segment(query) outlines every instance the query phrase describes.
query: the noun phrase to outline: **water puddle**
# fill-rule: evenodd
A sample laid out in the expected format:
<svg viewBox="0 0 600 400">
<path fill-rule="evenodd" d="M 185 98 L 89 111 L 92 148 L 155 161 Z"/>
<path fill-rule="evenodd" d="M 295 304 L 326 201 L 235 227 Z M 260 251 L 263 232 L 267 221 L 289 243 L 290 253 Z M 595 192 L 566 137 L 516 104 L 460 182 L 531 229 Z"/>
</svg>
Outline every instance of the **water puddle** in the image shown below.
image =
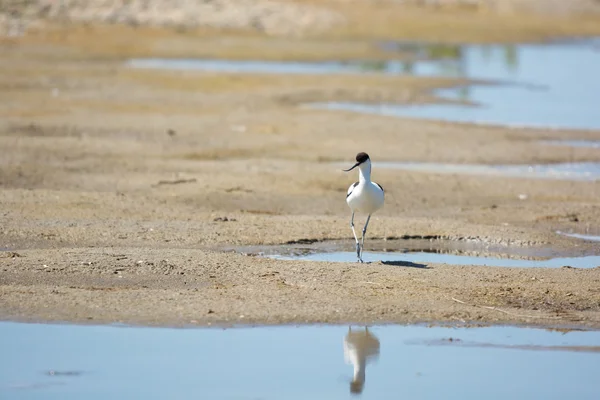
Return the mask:
<svg viewBox="0 0 600 400">
<path fill-rule="evenodd" d="M 570 256 L 574 255 L 572 251 L 558 251 L 549 247 L 509 246 L 487 243 L 478 240 L 462 239 L 446 239 L 440 236 L 434 236 L 416 237 L 409 236 L 405 237 L 390 237 L 386 239 L 367 239 L 368 250 L 383 253 L 414 253 L 418 252 L 429 253 L 478 256 L 491 255 L 509 258 L 534 259 Z M 332 253 L 354 248 L 354 240 L 327 240 L 323 241 L 309 240 L 302 240 L 281 245 L 245 246 L 220 249 L 226 251 L 236 251 L 247 255 L 277 257 L 287 257 L 296 258 L 318 253 Z M 582 253 L 575 255 L 582 256 L 587 254 Z"/>
<path fill-rule="evenodd" d="M 542 144 L 558 146 L 576 147 L 581 148 L 589 148 L 600 149 L 600 141 L 592 140 L 546 140 L 541 142 Z"/>
<path fill-rule="evenodd" d="M 127 66 L 134 68 L 172 70 L 185 70 L 211 72 L 232 73 L 292 74 L 357 74 L 364 73 L 401 74 L 406 72 L 405 63 L 401 61 L 348 61 L 344 62 L 338 61 L 308 62 L 264 61 L 227 60 L 211 59 L 168 59 L 149 58 L 145 59 L 132 59 L 127 62 Z M 419 75 L 435 74 L 435 69 L 424 67 L 423 71 L 419 70 Z M 420 61 L 418 65 L 429 66 L 436 65 L 431 61 Z"/>
<path fill-rule="evenodd" d="M 571 267 L 576 268 L 594 268 L 600 266 L 600 255 L 591 255 L 583 253 L 574 254 L 575 250 L 559 251 L 545 247 L 535 247 L 488 245 L 476 242 L 448 240 L 366 240 L 363 256 L 364 262 L 381 262 L 388 265 L 403 267 L 427 268 L 429 264 L 468 265 L 498 267 L 551 268 Z M 273 246 L 252 246 L 229 249 L 246 254 L 267 257 L 282 260 L 293 260 L 355 263 L 354 241 L 349 240 L 343 241 L 339 240 L 302 244 L 296 244 Z"/>
<path fill-rule="evenodd" d="M 378 162 L 373 164 L 377 168 L 387 168 L 421 172 L 447 174 L 462 174 L 475 175 L 498 176 L 521 178 L 555 179 L 560 180 L 593 181 L 600 179 L 600 162 L 561 163 L 551 164 L 503 165 L 461 164 L 425 163 L 409 162 Z"/>
<path fill-rule="evenodd" d="M 581 239 L 589 241 L 600 241 L 600 235 L 591 235 L 585 234 L 571 233 L 567 233 L 559 231 L 555 233 L 562 235 L 574 238 Z"/>
<path fill-rule="evenodd" d="M 340 326 L 274 327 L 221 329 L 185 329 L 25 324 L 0 322 L 2 362 L 0 366 L 0 397 L 38 399 L 180 398 L 239 399 L 347 399 L 351 392 L 367 399 L 421 398 L 426 399 L 480 399 L 483 392 L 488 399 L 529 398 L 563 398 L 596 399 L 600 389 L 597 373 L 600 362 L 600 331 L 558 331 L 510 327 L 461 328 L 449 327 L 399 326 L 352 327 Z M 46 371 L 85 371 L 85 373 L 50 374 Z"/>
<path fill-rule="evenodd" d="M 435 253 L 421 252 L 387 253 L 371 252 L 367 249 L 363 254 L 363 261 L 368 262 L 375 262 L 380 261 L 385 264 L 407 267 L 425 268 L 432 263 L 454 265 L 469 265 L 495 267 L 558 268 L 566 266 L 576 268 L 595 268 L 600 266 L 600 256 L 561 257 L 539 260 L 534 260 L 488 257 L 482 257 Z M 270 256 L 277 259 L 290 260 L 320 261 L 337 262 L 356 262 L 356 254 L 352 252 L 332 252 L 330 253 L 317 253 L 300 256 Z"/>
<path fill-rule="evenodd" d="M 401 117 L 411 117 L 459 122 L 553 128 L 600 129 L 600 119 L 596 105 L 600 103 L 600 84 L 596 71 L 600 70 L 600 52 L 592 40 L 548 44 L 529 44 L 512 46 L 488 45 L 470 45 L 458 46 L 438 63 L 432 74 L 443 76 L 498 82 L 513 83 L 505 85 L 474 85 L 440 90 L 435 93 L 441 97 L 479 105 L 469 106 L 457 104 L 443 104 L 404 106 L 389 104 L 331 103 L 311 104 L 315 107 Z"/>
</svg>

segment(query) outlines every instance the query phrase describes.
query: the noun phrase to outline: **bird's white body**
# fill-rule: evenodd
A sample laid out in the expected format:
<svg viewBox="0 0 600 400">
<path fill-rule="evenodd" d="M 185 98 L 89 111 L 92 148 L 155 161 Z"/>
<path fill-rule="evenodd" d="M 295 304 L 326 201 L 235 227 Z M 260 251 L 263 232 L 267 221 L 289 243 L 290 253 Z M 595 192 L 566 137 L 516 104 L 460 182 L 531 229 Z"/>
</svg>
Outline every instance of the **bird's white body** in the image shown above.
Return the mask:
<svg viewBox="0 0 600 400">
<path fill-rule="evenodd" d="M 380 209 L 384 203 L 384 192 L 381 186 L 371 181 L 370 177 L 371 173 L 371 161 L 369 160 L 359 166 L 359 182 L 355 183 L 349 187 L 346 200 L 353 212 L 359 211 L 367 214 L 371 214 Z"/>
</svg>

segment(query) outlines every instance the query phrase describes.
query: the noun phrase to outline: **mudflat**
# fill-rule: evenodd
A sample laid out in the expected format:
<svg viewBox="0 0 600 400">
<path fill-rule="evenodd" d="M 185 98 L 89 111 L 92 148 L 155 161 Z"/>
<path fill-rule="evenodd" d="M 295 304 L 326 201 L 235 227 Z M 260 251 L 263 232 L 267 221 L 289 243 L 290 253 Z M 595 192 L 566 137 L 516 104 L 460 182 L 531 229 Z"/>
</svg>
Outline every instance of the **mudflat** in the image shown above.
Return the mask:
<svg viewBox="0 0 600 400">
<path fill-rule="evenodd" d="M 357 176 L 341 172 L 338 163 L 352 164 L 356 152 L 367 151 L 374 161 L 417 161 L 457 163 L 516 164 L 598 160 L 599 149 L 547 146 L 540 152 L 539 140 L 600 138 L 600 132 L 514 128 L 415 120 L 306 108 L 304 103 L 334 100 L 409 104 L 439 101 L 431 90 L 466 83 L 458 79 L 363 74 L 295 75 L 143 70 L 129 68 L 124 61 L 133 56 L 287 59 L 302 60 L 386 59 L 390 57 L 371 43 L 373 38 L 347 29 L 320 39 L 171 31 L 161 28 L 92 25 L 44 26 L 21 37 L 1 39 L 0 74 L 0 318 L 33 321 L 118 322 L 161 325 L 426 322 L 501 323 L 600 327 L 600 268 L 525 269 L 429 264 L 424 269 L 378 262 L 359 264 L 275 260 L 223 250 L 240 246 L 351 238 L 345 192 Z M 599 182 L 436 174 L 374 168 L 372 177 L 386 189 L 386 206 L 372 218 L 365 248 L 369 252 L 369 238 L 440 237 L 506 246 L 545 246 L 580 254 L 594 253 L 594 243 L 557 235 L 555 231 L 585 231 L 600 224 Z M 537 33 L 548 37 L 576 31 L 564 21 L 562 31 L 536 20 Z M 477 41 L 484 17 L 475 17 L 470 37 Z M 461 18 L 459 41 L 469 36 L 467 18 Z M 580 24 L 586 34 L 600 25 Z"/>
</svg>

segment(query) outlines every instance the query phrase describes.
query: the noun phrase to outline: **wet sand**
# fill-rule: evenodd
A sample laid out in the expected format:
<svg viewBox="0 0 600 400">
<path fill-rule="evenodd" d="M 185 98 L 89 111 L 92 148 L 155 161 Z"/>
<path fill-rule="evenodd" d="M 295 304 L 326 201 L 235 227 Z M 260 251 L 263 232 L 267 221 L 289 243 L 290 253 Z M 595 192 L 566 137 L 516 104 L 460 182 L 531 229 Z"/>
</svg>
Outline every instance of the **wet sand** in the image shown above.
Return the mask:
<svg viewBox="0 0 600 400">
<path fill-rule="evenodd" d="M 302 59 L 306 53 L 313 59 L 386 58 L 371 47 L 340 46 L 325 41 L 282 46 L 283 39 L 259 38 L 230 39 L 229 45 L 216 46 L 221 39 L 206 34 L 200 47 L 180 33 L 157 30 L 91 26 L 3 40 L 0 64 L 0 248 L 0 318 L 31 321 L 120 322 L 158 325 L 259 324 L 322 322 L 333 323 L 436 322 L 497 323 L 600 327 L 600 269 L 526 269 L 427 265 L 427 269 L 377 263 L 364 265 L 274 260 L 219 251 L 221 247 L 351 238 L 345 192 L 356 176 L 343 174 L 332 162 L 351 162 L 358 151 L 367 151 L 375 161 L 415 161 L 461 163 L 537 163 L 598 160 L 598 149 L 539 146 L 539 140 L 600 138 L 600 132 L 509 128 L 433 122 L 301 108 L 300 103 L 326 100 L 411 103 L 436 101 L 430 89 L 464 83 L 457 80 L 395 76 L 308 76 L 246 75 L 135 70 L 124 67 L 123 54 L 159 56 L 189 54 L 210 57 L 238 54 L 234 44 L 251 40 L 273 59 Z M 435 235 L 515 246 L 541 245 L 592 252 L 597 244 L 554 234 L 556 230 L 584 232 L 600 223 L 600 183 L 436 174 L 376 169 L 373 178 L 386 189 L 386 206 L 372 218 L 368 238 Z"/>
</svg>

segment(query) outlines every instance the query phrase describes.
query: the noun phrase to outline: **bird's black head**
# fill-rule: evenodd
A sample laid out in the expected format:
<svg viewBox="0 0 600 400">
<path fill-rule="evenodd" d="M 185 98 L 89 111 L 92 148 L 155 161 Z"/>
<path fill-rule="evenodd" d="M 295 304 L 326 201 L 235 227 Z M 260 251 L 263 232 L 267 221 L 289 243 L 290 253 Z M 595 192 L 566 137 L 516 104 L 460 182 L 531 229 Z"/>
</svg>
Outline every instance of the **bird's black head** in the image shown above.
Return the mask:
<svg viewBox="0 0 600 400">
<path fill-rule="evenodd" d="M 364 152 L 361 152 L 356 155 L 356 164 L 352 167 L 349 169 L 343 171 L 347 172 L 350 171 L 361 164 L 369 160 L 369 156 L 368 154 Z"/>
<path fill-rule="evenodd" d="M 364 152 L 361 152 L 356 155 L 356 160 L 358 163 L 362 163 L 367 161 L 369 159 L 369 155 L 368 154 Z"/>
</svg>

